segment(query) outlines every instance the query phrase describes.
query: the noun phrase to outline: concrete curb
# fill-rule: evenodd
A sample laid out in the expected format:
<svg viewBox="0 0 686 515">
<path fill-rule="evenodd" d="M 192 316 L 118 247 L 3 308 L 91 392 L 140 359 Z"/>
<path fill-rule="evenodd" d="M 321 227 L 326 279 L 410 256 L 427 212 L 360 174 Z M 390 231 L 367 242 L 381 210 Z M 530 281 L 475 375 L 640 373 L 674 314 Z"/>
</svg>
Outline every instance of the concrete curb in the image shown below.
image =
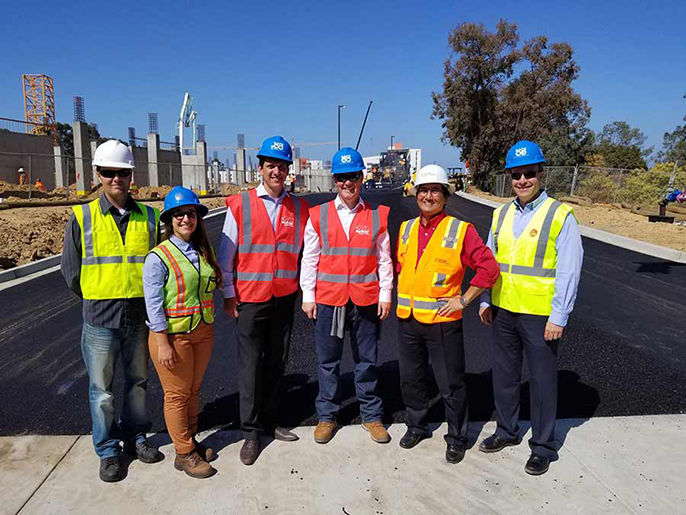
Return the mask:
<svg viewBox="0 0 686 515">
<path fill-rule="evenodd" d="M 660 246 L 618 235 L 589 227 L 580 225 L 579 229 L 582 236 L 606 243 L 615 246 L 646 255 L 679 263 L 686 263 L 686 253 L 678 250 Z M 473 202 L 495 208 L 500 207 L 503 203 L 490 200 L 466 193 L 458 192 L 457 195 Z"/>
<path fill-rule="evenodd" d="M 0 284 L 13 280 L 28 276 L 34 273 L 39 272 L 60 264 L 61 257 L 61 253 L 56 255 L 44 258 L 40 260 L 22 265 L 0 272 Z M 209 211 L 205 218 L 213 217 L 226 211 L 226 207 L 222 207 L 212 209 Z"/>
</svg>

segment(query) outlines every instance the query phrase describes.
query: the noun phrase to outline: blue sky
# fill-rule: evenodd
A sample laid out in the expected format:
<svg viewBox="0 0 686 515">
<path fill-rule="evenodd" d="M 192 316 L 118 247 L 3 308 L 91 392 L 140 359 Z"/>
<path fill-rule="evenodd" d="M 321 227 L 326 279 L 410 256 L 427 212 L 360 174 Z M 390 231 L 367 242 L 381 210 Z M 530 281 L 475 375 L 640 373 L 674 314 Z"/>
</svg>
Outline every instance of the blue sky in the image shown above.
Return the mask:
<svg viewBox="0 0 686 515">
<path fill-rule="evenodd" d="M 675 129 L 686 113 L 686 35 L 686 1 L 481 2 L 417 1 L 374 2 L 354 0 L 346 2 L 121 2 L 102 4 L 83 2 L 6 2 L 0 24 L 3 41 L 0 81 L 0 117 L 24 119 L 21 73 L 44 73 L 54 78 L 58 121 L 73 121 L 73 95 L 84 96 L 87 121 L 97 123 L 103 135 L 125 139 L 130 125 L 142 136 L 147 132 L 147 112 L 158 112 L 161 139 L 171 141 L 185 91 L 194 95 L 199 123 L 205 123 L 208 146 L 235 146 L 237 133 L 245 133 L 246 146 L 258 146 L 262 139 L 277 133 L 297 142 L 335 141 L 337 136 L 337 104 L 343 104 L 341 128 L 343 145 L 355 145 L 369 99 L 375 100 L 360 148 L 364 155 L 373 155 L 389 145 L 391 134 L 406 146 L 423 148 L 423 164 L 435 161 L 444 166 L 459 165 L 459 151 L 440 142 L 441 122 L 431 119 L 431 91 L 441 91 L 443 63 L 448 56 L 447 34 L 461 22 L 481 22 L 491 31 L 501 17 L 517 24 L 522 39 L 544 34 L 552 42 L 570 42 L 582 71 L 574 87 L 592 106 L 591 126 L 595 131 L 614 121 L 626 121 L 648 135 L 648 145 L 661 146 L 663 132 Z M 302 156 L 327 160 L 335 151 L 335 145 L 303 147 Z M 227 158 L 231 151 L 219 151 L 220 158 Z"/>
</svg>

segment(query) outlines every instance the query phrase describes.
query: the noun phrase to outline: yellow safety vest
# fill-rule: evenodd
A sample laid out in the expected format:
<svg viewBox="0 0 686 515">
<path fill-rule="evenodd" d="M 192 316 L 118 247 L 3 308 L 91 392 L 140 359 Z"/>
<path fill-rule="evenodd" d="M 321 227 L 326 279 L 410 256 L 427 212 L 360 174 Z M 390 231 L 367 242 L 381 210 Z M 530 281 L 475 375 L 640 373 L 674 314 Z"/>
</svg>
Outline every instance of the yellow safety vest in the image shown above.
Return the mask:
<svg viewBox="0 0 686 515">
<path fill-rule="evenodd" d="M 461 285 L 465 270 L 461 261 L 461 254 L 464 238 L 469 224 L 447 215 L 438 225 L 419 261 L 417 263 L 418 245 L 419 218 L 406 221 L 401 224 L 398 242 L 398 261 L 401 267 L 398 283 L 398 298 L 396 314 L 400 318 L 408 318 L 411 314 L 419 322 L 430 324 L 458 320 L 462 318 L 462 310 L 447 316 L 438 315 L 438 311 L 443 303 L 437 299 L 444 297 L 453 297 L 461 294 Z"/>
<path fill-rule="evenodd" d="M 111 213 L 102 213 L 99 198 L 87 204 L 74 206 L 73 211 L 81 230 L 82 258 L 80 280 L 81 291 L 84 299 L 95 300 L 133 298 L 143 297 L 142 271 L 145 257 L 150 250 L 155 247 L 160 214 L 157 209 L 136 202 L 140 211 L 132 210 L 127 226 L 125 244 Z"/>
<path fill-rule="evenodd" d="M 495 209 L 491 228 L 496 258 L 500 267 L 500 277 L 492 289 L 492 303 L 511 312 L 549 316 L 552 310 L 552 301 L 554 293 L 557 258 L 556 241 L 567 216 L 574 210 L 568 205 L 548 197 L 537 210 L 519 237 L 515 238 L 513 230 L 516 207 L 513 202 Z"/>
<path fill-rule="evenodd" d="M 164 289 L 164 310 L 167 321 L 167 330 L 168 334 L 191 332 L 203 321 L 207 324 L 212 324 L 214 320 L 214 309 L 212 292 L 215 288 L 217 280 L 214 270 L 209 264 L 204 257 L 198 254 L 199 262 L 199 270 L 194 266 L 183 252 L 171 240 L 166 240 L 151 251 L 159 257 L 167 268 L 168 274 Z"/>
</svg>

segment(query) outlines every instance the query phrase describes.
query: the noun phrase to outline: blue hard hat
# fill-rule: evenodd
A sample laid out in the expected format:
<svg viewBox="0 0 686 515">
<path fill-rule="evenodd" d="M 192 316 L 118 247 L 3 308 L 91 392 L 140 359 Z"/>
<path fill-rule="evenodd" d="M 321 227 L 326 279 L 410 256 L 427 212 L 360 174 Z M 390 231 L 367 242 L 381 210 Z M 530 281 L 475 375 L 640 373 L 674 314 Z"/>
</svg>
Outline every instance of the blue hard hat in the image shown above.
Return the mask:
<svg viewBox="0 0 686 515">
<path fill-rule="evenodd" d="M 521 140 L 511 147 L 508 152 L 506 158 L 506 169 L 533 164 L 542 163 L 546 162 L 541 149 L 538 145 L 530 141 L 525 140 Z"/>
<path fill-rule="evenodd" d="M 266 139 L 263 143 L 257 155 L 257 157 L 280 159 L 289 163 L 293 163 L 293 154 L 291 146 L 285 139 L 280 136 L 274 136 Z"/>
<path fill-rule="evenodd" d="M 339 174 L 362 171 L 365 170 L 364 160 L 360 153 L 351 147 L 343 147 L 333 156 L 332 163 L 332 168 L 331 170 L 332 174 Z"/>
<path fill-rule="evenodd" d="M 175 208 L 190 205 L 195 206 L 201 219 L 208 213 L 208 208 L 200 203 L 198 196 L 192 190 L 180 186 L 176 186 L 166 195 L 164 202 L 164 210 L 159 218 L 165 223 L 169 221 L 172 212 Z"/>
</svg>

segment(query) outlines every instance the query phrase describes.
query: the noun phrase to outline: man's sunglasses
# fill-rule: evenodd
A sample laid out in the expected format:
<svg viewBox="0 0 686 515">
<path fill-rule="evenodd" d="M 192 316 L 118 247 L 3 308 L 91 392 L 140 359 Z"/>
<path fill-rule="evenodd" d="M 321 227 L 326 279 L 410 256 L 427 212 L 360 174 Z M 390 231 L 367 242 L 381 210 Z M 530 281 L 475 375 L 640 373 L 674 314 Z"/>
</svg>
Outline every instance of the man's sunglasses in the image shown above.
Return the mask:
<svg viewBox="0 0 686 515">
<path fill-rule="evenodd" d="M 359 172 L 353 172 L 349 173 L 337 174 L 334 175 L 334 179 L 336 182 L 340 182 L 342 183 L 348 181 L 354 182 L 361 178 L 361 173 Z"/>
<path fill-rule="evenodd" d="M 102 176 L 109 179 L 113 178 L 117 175 L 121 178 L 126 178 L 130 177 L 132 173 L 132 169 L 110 170 L 102 170 L 102 169 L 97 172 Z"/>
<path fill-rule="evenodd" d="M 538 172 L 536 171 L 528 171 L 526 172 L 511 172 L 511 178 L 516 181 L 521 179 L 522 175 L 527 179 L 532 179 L 536 177 Z"/>
</svg>

